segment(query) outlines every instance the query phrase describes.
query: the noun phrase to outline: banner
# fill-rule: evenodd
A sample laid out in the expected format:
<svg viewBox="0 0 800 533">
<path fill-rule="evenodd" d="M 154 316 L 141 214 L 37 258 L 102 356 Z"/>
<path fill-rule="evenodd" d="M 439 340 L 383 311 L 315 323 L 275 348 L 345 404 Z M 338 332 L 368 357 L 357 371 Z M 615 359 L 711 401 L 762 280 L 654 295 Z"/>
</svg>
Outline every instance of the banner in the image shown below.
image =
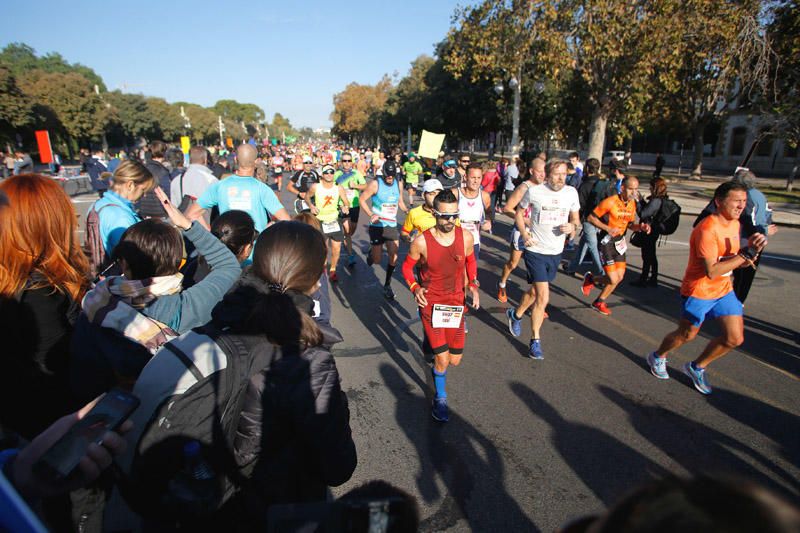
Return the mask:
<svg viewBox="0 0 800 533">
<path fill-rule="evenodd" d="M 46 130 L 36 130 L 35 135 L 40 156 L 41 163 L 46 164 L 53 162 L 53 154 L 48 131 Z"/>
<path fill-rule="evenodd" d="M 227 137 L 226 140 L 226 145 L 230 148 L 232 149 L 234 146 L 232 137 Z"/>
<path fill-rule="evenodd" d="M 186 136 L 182 136 L 180 139 L 181 143 L 181 150 L 185 155 L 190 153 L 189 152 L 191 147 L 191 142 L 190 137 Z"/>
<path fill-rule="evenodd" d="M 437 134 L 424 130 L 423 129 L 417 154 L 420 157 L 431 159 L 435 160 L 438 156 L 445 138 L 445 134 Z"/>
</svg>

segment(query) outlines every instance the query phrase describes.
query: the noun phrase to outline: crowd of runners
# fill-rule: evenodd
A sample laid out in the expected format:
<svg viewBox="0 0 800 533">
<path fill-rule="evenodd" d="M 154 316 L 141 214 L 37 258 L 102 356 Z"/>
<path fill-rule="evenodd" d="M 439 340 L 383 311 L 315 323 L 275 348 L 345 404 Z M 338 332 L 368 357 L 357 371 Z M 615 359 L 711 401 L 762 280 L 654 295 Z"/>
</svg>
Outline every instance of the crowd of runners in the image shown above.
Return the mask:
<svg viewBox="0 0 800 533">
<path fill-rule="evenodd" d="M 21 335 L 19 351 L 32 359 L 19 362 L 20 374 L 4 373 L 1 423 L 31 439 L 73 408 L 116 386 L 135 392 L 151 410 L 159 406 L 151 391 L 173 389 L 175 384 L 154 386 L 164 375 L 152 372 L 171 351 L 189 366 L 177 374 L 201 383 L 213 365 L 199 358 L 214 351 L 247 350 L 255 332 L 286 351 L 296 350 L 298 360 L 269 370 L 254 367 L 238 404 L 242 416 L 233 446 L 239 466 L 257 460 L 260 432 L 293 421 L 300 426 L 300 448 L 337 468 L 303 472 L 320 483 L 288 489 L 273 502 L 319 498 L 324 488 L 347 480 L 356 466 L 347 403 L 339 387 L 332 346 L 341 340 L 331 312 L 329 284 L 339 282 L 339 272 L 357 265 L 359 221 L 367 221 L 365 264 L 384 267 L 382 298 L 397 299 L 391 285 L 398 262 L 423 326 L 425 351 L 432 356 L 433 418 L 448 422 L 447 378 L 450 367 L 461 364 L 467 345 L 466 315 L 488 297 L 508 303 L 508 279 L 522 259 L 529 287 L 504 314 L 510 335 L 521 337 L 524 316 L 530 314 L 529 357 L 538 361 L 557 351 L 541 337 L 552 283 L 560 271 L 574 279 L 574 290 L 588 298 L 587 305 L 603 315 L 612 314 L 607 303 L 625 277 L 631 235 L 636 235 L 648 266 L 637 284 L 643 288 L 657 283 L 656 238 L 674 231 L 681 210 L 671 210 L 664 179 L 654 176 L 647 198 L 623 161 L 615 161 L 605 176 L 596 158 L 581 162 L 576 152 L 564 159 L 539 154 L 527 162 L 517 158 L 478 162 L 469 153 L 442 154 L 434 161 L 411 153 L 335 145 L 240 145 L 236 149 L 193 147 L 185 157 L 179 150 L 157 141 L 138 154 L 85 154 L 84 165 L 99 196 L 85 219 L 85 256 L 77 244 L 74 210 L 53 180 L 34 174 L 21 174 L 0 182 L 0 249 L 9 259 L 0 279 L 1 293 L 58 319 L 36 337 Z M 753 271 L 774 228 L 747 172 L 719 186 L 705 215 L 692 231 L 687 265 L 680 291 L 684 305 L 675 330 L 643 357 L 655 378 L 668 379 L 668 354 L 695 338 L 706 319 L 717 319 L 722 330 L 684 370 L 701 394 L 713 392 L 705 372 L 709 364 L 743 343 L 743 293 L 735 291 L 736 272 Z M 480 287 L 481 237 L 497 231 L 497 215 L 509 216 L 508 255 L 496 287 Z M 303 393 L 291 380 L 299 380 L 317 398 L 302 409 L 270 414 L 272 426 L 254 427 L 266 397 L 280 410 L 282 394 L 297 397 Z M 47 387 L 49 399 L 21 418 L 10 408 L 16 396 L 33 385 Z M 267 466 L 287 483 L 297 465 L 289 460 Z M 151 430 L 142 414 L 132 442 L 137 453 Z M 48 369 L 48 357 L 60 350 L 73 353 L 69 363 Z M 575 277 L 588 251 L 592 265 L 581 278 Z M 275 191 L 294 194 L 293 204 L 284 207 Z M 576 251 L 573 261 L 561 259 L 567 245 Z M 274 487 L 258 486 L 259 494 L 275 497 Z M 20 320 L 4 307 L 5 324 Z M 324 452 L 305 438 L 327 442 Z M 410 243 L 402 257 L 400 240 Z M 27 250 L 16 258 L 10 250 Z M 7 378 L 26 375 L 30 381 Z"/>
</svg>

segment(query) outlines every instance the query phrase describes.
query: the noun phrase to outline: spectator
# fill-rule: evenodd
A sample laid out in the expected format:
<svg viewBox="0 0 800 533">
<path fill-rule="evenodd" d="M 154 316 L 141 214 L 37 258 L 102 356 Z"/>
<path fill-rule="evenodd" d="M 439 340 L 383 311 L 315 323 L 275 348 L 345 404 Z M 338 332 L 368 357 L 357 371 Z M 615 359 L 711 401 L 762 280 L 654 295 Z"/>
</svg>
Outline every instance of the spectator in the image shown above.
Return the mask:
<svg viewBox="0 0 800 533">
<path fill-rule="evenodd" d="M 180 231 L 163 221 L 152 219 L 139 222 L 126 230 L 114 252 L 114 257 L 125 275 L 106 278 L 87 294 L 83 301 L 83 310 L 78 320 L 72 344 L 71 382 L 74 390 L 84 398 L 91 398 L 115 386 L 131 386 L 154 351 L 170 339 L 208 322 L 212 310 L 240 275 L 241 270 L 236 258 L 226 246 L 196 223 L 192 223 L 171 204 L 162 190 L 157 187 L 156 194 L 165 207 L 170 220 Z M 201 282 L 182 292 L 182 275 L 178 271 L 184 259 L 184 238 L 191 242 L 211 267 L 211 272 Z"/>
<path fill-rule="evenodd" d="M 108 162 L 107 168 L 109 172 L 113 173 L 122 161 L 127 159 L 127 154 L 124 150 L 120 150 L 117 155 L 117 156 L 112 159 Z"/>
<path fill-rule="evenodd" d="M 575 167 L 573 163 L 569 162 L 567 164 L 567 175 L 566 184 L 578 190 L 582 181 L 582 175 L 580 171 Z"/>
<path fill-rule="evenodd" d="M 3 167 L 4 177 L 9 177 L 13 175 L 16 161 L 16 159 L 13 153 L 9 151 L 10 152 L 5 153 L 3 160 Z"/>
<path fill-rule="evenodd" d="M 108 182 L 104 178 L 104 173 L 109 172 L 104 158 L 105 156 L 103 150 L 95 150 L 93 154 L 85 159 L 84 164 L 85 170 L 89 175 L 93 189 L 97 192 L 99 197 L 102 198 L 109 186 Z"/>
<path fill-rule="evenodd" d="M 497 203 L 497 209 L 502 212 L 502 207 L 504 202 L 504 198 L 506 202 L 515 188 L 513 181 L 508 179 L 508 159 L 504 157 L 501 157 L 496 166 L 497 173 L 501 180 L 499 196 Z"/>
<path fill-rule="evenodd" d="M 217 178 L 213 174 L 207 166 L 207 148 L 199 146 L 193 146 L 190 150 L 190 163 L 185 172 L 182 180 L 172 180 L 170 187 L 170 198 L 173 204 L 177 206 L 182 205 L 184 197 L 188 200 L 184 205 L 196 202 L 211 185 L 218 182 Z M 210 220 L 210 213 L 205 218 L 205 227 L 208 228 Z"/>
<path fill-rule="evenodd" d="M 227 157 L 221 153 L 214 157 L 214 161 L 211 167 L 212 174 L 218 179 L 222 179 L 224 175 L 230 173 L 229 164 Z"/>
<path fill-rule="evenodd" d="M 79 313 L 79 303 L 88 287 L 88 262 L 81 249 L 77 234 L 77 219 L 73 204 L 55 180 L 39 175 L 21 175 L 4 180 L 0 185 L 5 204 L 0 206 L 0 255 L 3 259 L 0 269 L 0 321 L 4 334 L 4 363 L 0 378 L 0 425 L 11 428 L 27 438 L 31 438 L 74 407 L 69 397 L 67 384 L 68 350 L 73 327 Z M 25 403 L 25 409 L 20 409 L 20 401 Z"/>
<path fill-rule="evenodd" d="M 481 188 L 490 194 L 491 201 L 489 218 L 493 224 L 494 223 L 495 217 L 495 213 L 498 197 L 498 193 L 497 189 L 500 184 L 501 180 L 495 166 L 490 162 L 483 163 L 483 177 L 481 183 Z"/>
<path fill-rule="evenodd" d="M 16 154 L 16 162 L 14 166 L 14 175 L 34 172 L 34 164 L 32 159 L 28 153 L 24 151 L 20 150 Z"/>
<path fill-rule="evenodd" d="M 582 180 L 584 172 L 584 163 L 580 161 L 580 157 L 578 152 L 573 152 L 569 155 L 568 159 Z"/>
<path fill-rule="evenodd" d="M 324 274 L 320 277 L 318 289 L 311 296 L 315 303 L 315 311 L 313 316 L 316 321 L 325 325 L 331 325 L 330 319 L 331 315 L 331 306 L 329 292 L 329 283 L 327 274 Z M 296 214 L 293 220 L 308 224 L 318 231 L 322 232 L 322 227 L 320 221 L 313 215 L 309 212 Z"/>
<path fill-rule="evenodd" d="M 658 263 L 656 251 L 656 245 L 660 235 L 658 224 L 653 223 L 661 208 L 664 199 L 668 198 L 666 181 L 662 178 L 653 178 L 650 183 L 650 196 L 646 202 L 640 202 L 639 211 L 640 220 L 650 225 L 651 229 L 649 233 L 642 232 L 642 244 L 641 248 L 642 264 L 642 269 L 640 277 L 637 281 L 631 283 L 632 286 L 638 287 L 657 286 L 658 282 Z"/>
<path fill-rule="evenodd" d="M 564 271 L 569 275 L 573 275 L 583 261 L 588 250 L 594 266 L 594 273 L 602 276 L 603 270 L 600 259 L 597 238 L 597 228 L 587 220 L 588 215 L 593 211 L 599 201 L 606 197 L 602 194 L 598 194 L 598 189 L 608 189 L 608 180 L 601 180 L 599 159 L 591 158 L 585 161 L 585 174 L 578 192 L 581 209 L 580 214 L 582 225 L 582 234 L 578 246 L 578 251 Z"/>
<path fill-rule="evenodd" d="M 162 187 L 164 191 L 171 190 L 171 184 L 174 179 L 184 174 L 186 170 L 184 166 L 184 156 L 182 151 L 177 148 L 171 148 L 166 151 L 165 160 L 170 170 L 169 178 L 170 180 L 170 188 L 165 189 Z"/>
<path fill-rule="evenodd" d="M 665 159 L 660 152 L 656 152 L 655 169 L 653 177 L 660 177 L 665 163 Z"/>
<path fill-rule="evenodd" d="M 150 144 L 151 158 L 145 164 L 146 168 L 150 171 L 156 181 L 157 185 L 165 191 L 170 190 L 170 171 L 165 164 L 165 158 L 167 146 L 163 141 L 154 141 Z M 139 201 L 137 205 L 137 211 L 142 218 L 153 218 L 151 217 L 164 218 L 167 213 L 152 190 L 145 193 Z"/>
</svg>

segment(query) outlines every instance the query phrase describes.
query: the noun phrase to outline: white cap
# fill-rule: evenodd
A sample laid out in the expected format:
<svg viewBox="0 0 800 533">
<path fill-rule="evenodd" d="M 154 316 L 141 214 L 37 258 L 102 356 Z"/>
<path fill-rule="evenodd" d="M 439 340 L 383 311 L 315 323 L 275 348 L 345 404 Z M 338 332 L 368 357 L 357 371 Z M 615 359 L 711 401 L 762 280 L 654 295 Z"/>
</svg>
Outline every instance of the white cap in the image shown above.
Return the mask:
<svg viewBox="0 0 800 533">
<path fill-rule="evenodd" d="M 428 193 L 436 191 L 440 191 L 444 190 L 442 183 L 437 179 L 433 178 L 428 180 L 424 182 L 423 189 L 423 193 Z"/>
<path fill-rule="evenodd" d="M 313 163 L 313 159 L 309 156 L 305 155 L 302 160 L 304 164 L 305 163 Z"/>
</svg>

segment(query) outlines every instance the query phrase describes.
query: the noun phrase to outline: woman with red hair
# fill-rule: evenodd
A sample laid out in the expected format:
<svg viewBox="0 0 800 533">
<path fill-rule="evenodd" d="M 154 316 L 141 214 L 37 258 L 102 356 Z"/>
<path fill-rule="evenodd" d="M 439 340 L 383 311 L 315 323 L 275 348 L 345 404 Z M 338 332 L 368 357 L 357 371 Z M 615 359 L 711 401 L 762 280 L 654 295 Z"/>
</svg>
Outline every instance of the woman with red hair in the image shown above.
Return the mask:
<svg viewBox="0 0 800 533">
<path fill-rule="evenodd" d="M 50 178 L 34 174 L 22 174 L 0 182 L 0 303 L 0 324 L 4 345 L 0 375 L 0 426 L 7 427 L 28 438 L 33 437 L 61 416 L 74 410 L 67 387 L 67 368 L 71 331 L 79 313 L 79 304 L 88 287 L 88 261 L 81 248 L 77 233 L 77 217 L 71 201 L 57 182 Z"/>
</svg>

